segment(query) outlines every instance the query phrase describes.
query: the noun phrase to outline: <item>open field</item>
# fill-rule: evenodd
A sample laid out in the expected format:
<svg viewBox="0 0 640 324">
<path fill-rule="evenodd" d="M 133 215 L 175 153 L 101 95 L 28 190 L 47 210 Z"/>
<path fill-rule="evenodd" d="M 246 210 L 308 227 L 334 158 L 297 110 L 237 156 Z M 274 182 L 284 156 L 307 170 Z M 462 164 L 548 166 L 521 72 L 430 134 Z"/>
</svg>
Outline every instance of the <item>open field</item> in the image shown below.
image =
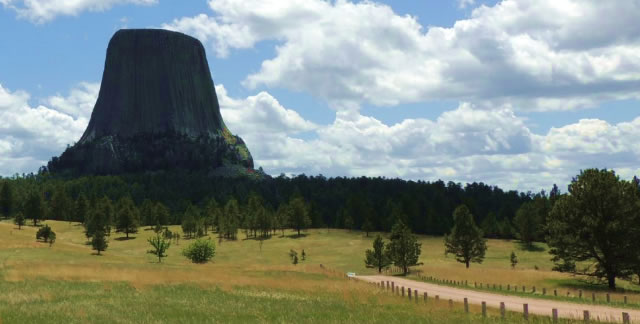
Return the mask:
<svg viewBox="0 0 640 324">
<path fill-rule="evenodd" d="M 88 318 L 93 322 L 198 322 L 210 321 L 263 322 L 387 322 L 428 321 L 440 323 L 477 322 L 479 317 L 448 309 L 447 305 L 415 305 L 384 293 L 367 284 L 344 280 L 343 273 L 349 271 L 365 274 L 375 274 L 374 270 L 365 268 L 363 262 L 364 250 L 370 247 L 374 235 L 367 238 L 362 233 L 339 230 L 311 230 L 305 237 L 277 236 L 263 242 L 243 239 L 218 243 L 214 262 L 203 265 L 192 264 L 179 253 L 190 241 L 184 240 L 169 249 L 169 256 L 159 265 L 155 257 L 145 252 L 150 248 L 146 240 L 155 233 L 143 229 L 130 240 L 121 240 L 120 234 L 112 234 L 107 251 L 101 256 L 93 255 L 79 224 L 47 221 L 57 234 L 57 241 L 52 247 L 35 241 L 35 227 L 24 227 L 21 231 L 6 221 L 0 223 L 0 290 L 7 293 L 0 296 L 0 317 L 2 323 L 50 321 L 55 322 L 85 322 Z M 474 280 L 499 283 L 513 283 L 551 287 L 587 287 L 580 280 L 550 271 L 551 265 L 547 253 L 521 251 L 517 242 L 490 240 L 486 263 L 479 265 L 473 264 L 470 270 L 443 255 L 442 238 L 420 237 L 423 244 L 421 274 L 456 280 Z M 290 264 L 288 253 L 290 249 L 305 250 L 308 259 L 295 266 Z M 521 260 L 517 270 L 510 270 L 508 256 L 513 249 Z M 513 314 L 510 322 L 520 322 L 519 315 Z M 628 293 L 632 301 L 640 299 L 637 295 Z M 320 269 L 320 264 L 336 272 Z"/>
</svg>

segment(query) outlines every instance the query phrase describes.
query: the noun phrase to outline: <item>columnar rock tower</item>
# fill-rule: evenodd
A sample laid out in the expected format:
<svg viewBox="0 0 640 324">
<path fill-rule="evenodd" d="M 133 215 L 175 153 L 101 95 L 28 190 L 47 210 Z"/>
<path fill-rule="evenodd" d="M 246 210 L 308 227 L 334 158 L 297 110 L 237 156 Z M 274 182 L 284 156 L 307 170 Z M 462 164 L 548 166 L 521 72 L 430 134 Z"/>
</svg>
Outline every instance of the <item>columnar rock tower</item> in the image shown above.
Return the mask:
<svg viewBox="0 0 640 324">
<path fill-rule="evenodd" d="M 221 168 L 227 170 L 253 170 L 253 160 L 242 139 L 231 134 L 222 118 L 203 45 L 196 39 L 178 32 L 155 29 L 127 29 L 116 32 L 109 43 L 100 91 L 88 126 L 78 143 L 68 149 L 58 158 L 54 158 L 48 164 L 51 173 L 88 174 L 114 174 L 179 169 L 197 171 L 218 172 Z"/>
</svg>

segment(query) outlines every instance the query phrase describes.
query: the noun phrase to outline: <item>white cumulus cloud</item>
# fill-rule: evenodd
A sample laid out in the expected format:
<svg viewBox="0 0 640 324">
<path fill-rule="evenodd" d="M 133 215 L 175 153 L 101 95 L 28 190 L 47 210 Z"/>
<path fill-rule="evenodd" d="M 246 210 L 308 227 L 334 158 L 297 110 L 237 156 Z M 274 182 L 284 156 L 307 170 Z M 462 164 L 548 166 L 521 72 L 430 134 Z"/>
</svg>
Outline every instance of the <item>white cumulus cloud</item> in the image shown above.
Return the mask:
<svg viewBox="0 0 640 324">
<path fill-rule="evenodd" d="M 151 5 L 156 4 L 158 0 L 66 0 L 0 0 L 0 2 L 4 7 L 17 11 L 18 17 L 27 19 L 35 23 L 45 23 L 54 19 L 58 16 L 75 16 L 85 11 L 104 11 L 109 9 L 116 5 L 128 4 L 141 5 Z"/>
<path fill-rule="evenodd" d="M 248 87 L 269 86 L 308 92 L 327 101 L 336 108 L 352 108 L 364 103 L 387 105 L 442 99 L 472 102 L 479 107 L 505 107 L 516 111 L 565 110 L 595 106 L 604 100 L 640 98 L 640 24 L 636 23 L 640 10 L 638 1 L 562 0 L 504 0 L 491 7 L 482 5 L 474 9 L 470 18 L 458 21 L 450 28 L 422 26 L 415 17 L 398 15 L 389 6 L 369 1 L 275 0 L 209 0 L 212 13 L 177 19 L 163 27 L 189 33 L 212 45 L 219 57 L 229 55 L 231 49 L 251 48 L 258 42 L 268 40 L 279 42 L 275 56 L 262 62 L 260 70 L 247 76 L 245 83 Z"/>
</svg>

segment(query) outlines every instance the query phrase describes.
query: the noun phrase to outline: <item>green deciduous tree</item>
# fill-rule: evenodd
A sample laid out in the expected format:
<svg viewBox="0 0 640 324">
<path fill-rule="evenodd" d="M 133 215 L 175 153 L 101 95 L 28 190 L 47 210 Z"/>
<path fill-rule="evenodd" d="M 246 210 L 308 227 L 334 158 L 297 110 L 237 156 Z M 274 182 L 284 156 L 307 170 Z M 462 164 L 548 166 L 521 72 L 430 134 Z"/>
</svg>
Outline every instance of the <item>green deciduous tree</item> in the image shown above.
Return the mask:
<svg viewBox="0 0 640 324">
<path fill-rule="evenodd" d="M 382 269 L 386 268 L 391 264 L 391 260 L 389 254 L 388 248 L 385 248 L 385 244 L 383 238 L 378 234 L 373 243 L 373 250 L 369 249 L 365 251 L 365 260 L 364 260 L 366 267 L 371 268 L 377 268 L 379 272 L 382 272 Z"/>
<path fill-rule="evenodd" d="M 170 241 L 165 237 L 158 234 L 156 236 L 148 239 L 149 244 L 152 246 L 152 250 L 148 250 L 148 254 L 152 254 L 158 257 L 159 263 L 161 263 L 163 257 L 167 257 L 166 252 L 170 246 Z"/>
<path fill-rule="evenodd" d="M 188 247 L 183 250 L 183 255 L 190 259 L 193 263 L 206 263 L 214 257 L 215 253 L 215 245 L 213 241 L 209 239 L 197 239 L 195 242 L 191 243 Z"/>
<path fill-rule="evenodd" d="M 0 212 L 5 218 L 9 218 L 13 211 L 14 207 L 14 200 L 12 188 L 9 181 L 4 181 L 0 190 Z"/>
<path fill-rule="evenodd" d="M 469 268 L 470 262 L 482 263 L 487 249 L 486 241 L 483 237 L 483 232 L 475 224 L 473 216 L 467 206 L 463 205 L 456 208 L 453 215 L 454 221 L 454 226 L 450 234 L 445 236 L 445 254 L 454 254 L 457 261 L 463 263 Z"/>
<path fill-rule="evenodd" d="M 417 238 L 405 224 L 401 221 L 398 221 L 392 228 L 389 246 L 389 255 L 394 265 L 400 267 L 405 275 L 409 272 L 409 267 L 417 265 L 421 251 L 421 243 L 418 243 Z"/>
<path fill-rule="evenodd" d="M 140 219 L 139 212 L 132 200 L 128 197 L 124 197 L 119 200 L 117 205 L 116 214 L 116 232 L 124 232 L 128 239 L 130 233 L 137 233 L 138 231 Z"/>
<path fill-rule="evenodd" d="M 548 218 L 548 235 L 547 239 L 555 265 L 554 270 L 603 278 L 606 280 L 610 289 L 616 289 L 616 278 L 629 275 L 638 258 L 638 240 L 640 236 L 640 199 L 637 188 L 632 182 L 621 180 L 614 171 L 593 169 L 589 169 L 581 172 L 569 185 L 569 193 L 558 198 Z"/>
<path fill-rule="evenodd" d="M 517 256 L 516 256 L 515 252 L 512 251 L 510 257 L 510 262 L 512 269 L 516 269 L 515 268 L 518 262 Z"/>
</svg>

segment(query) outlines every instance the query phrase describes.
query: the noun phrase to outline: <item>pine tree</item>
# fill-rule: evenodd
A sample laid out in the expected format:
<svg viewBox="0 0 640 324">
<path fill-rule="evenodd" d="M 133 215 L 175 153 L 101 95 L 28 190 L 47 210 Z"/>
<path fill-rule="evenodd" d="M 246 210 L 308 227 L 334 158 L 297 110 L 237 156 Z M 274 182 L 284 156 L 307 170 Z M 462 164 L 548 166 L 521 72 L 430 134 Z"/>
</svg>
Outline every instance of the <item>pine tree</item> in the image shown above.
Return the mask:
<svg viewBox="0 0 640 324">
<path fill-rule="evenodd" d="M 101 251 L 105 251 L 106 250 L 108 246 L 108 242 L 107 242 L 105 233 L 102 231 L 98 231 L 96 232 L 95 232 L 91 241 L 92 249 L 97 251 L 97 254 L 100 255 Z"/>
<path fill-rule="evenodd" d="M 142 203 L 140 207 L 140 216 L 142 221 L 144 225 L 148 226 L 151 228 L 159 222 L 156 218 L 156 206 L 150 199 L 145 199 Z"/>
<path fill-rule="evenodd" d="M 454 226 L 450 234 L 445 236 L 445 254 L 454 254 L 457 261 L 463 263 L 469 268 L 470 262 L 482 263 L 487 249 L 486 241 L 483 237 L 483 233 L 476 225 L 474 221 L 473 216 L 466 206 L 462 205 L 455 209 L 453 216 L 454 222 Z"/>
<path fill-rule="evenodd" d="M 361 229 L 365 232 L 367 237 L 369 236 L 369 232 L 373 231 L 373 226 L 369 218 L 370 217 L 367 217 L 364 222 Z"/>
<path fill-rule="evenodd" d="M 226 204 L 222 216 L 223 222 L 223 233 L 225 238 L 234 240 L 237 238 L 237 234 L 240 223 L 240 214 L 238 204 L 235 199 L 230 199 Z"/>
<path fill-rule="evenodd" d="M 72 219 L 73 221 L 80 222 L 84 223 L 87 219 L 87 216 L 89 208 L 89 204 L 86 198 L 83 194 L 80 194 L 77 199 L 75 203 L 74 213 Z"/>
<path fill-rule="evenodd" d="M 25 201 L 24 212 L 25 216 L 33 221 L 33 226 L 35 227 L 39 221 L 43 220 L 45 212 L 44 205 L 41 195 L 38 192 L 34 191 L 29 194 L 26 203 Z"/>
<path fill-rule="evenodd" d="M 131 199 L 131 198 L 126 197 L 119 200 L 116 215 L 117 220 L 116 223 L 116 232 L 124 232 L 128 240 L 129 234 L 138 232 L 139 222 L 139 212 Z"/>
<path fill-rule="evenodd" d="M 8 181 L 4 181 L 0 190 L 0 212 L 5 218 L 9 218 L 13 212 L 14 199 L 12 189 Z"/>
<path fill-rule="evenodd" d="M 190 204 L 185 211 L 181 225 L 183 232 L 187 237 L 191 238 L 197 233 L 199 213 L 196 207 Z"/>
<path fill-rule="evenodd" d="M 389 246 L 389 254 L 392 261 L 395 266 L 400 267 L 405 275 L 409 272 L 409 267 L 417 265 L 421 251 L 421 243 L 418 243 L 416 236 L 412 234 L 410 230 L 401 220 L 392 227 L 392 228 Z"/>
<path fill-rule="evenodd" d="M 214 231 L 214 228 L 217 224 L 220 211 L 219 208 L 218 204 L 216 200 L 212 198 L 208 201 L 204 211 L 205 215 L 205 234 L 210 227 L 212 232 Z"/>
<path fill-rule="evenodd" d="M 169 224 L 170 212 L 168 208 L 163 204 L 161 202 L 157 202 L 154 209 L 155 217 L 154 217 L 156 224 L 158 224 L 161 226 L 165 226 Z"/>
<path fill-rule="evenodd" d="M 284 237 L 284 232 L 287 227 L 291 222 L 291 210 L 289 205 L 285 203 L 281 203 L 278 208 L 277 213 L 276 211 L 276 216 L 278 220 L 277 222 L 279 226 L 278 229 L 280 229 L 282 234 L 281 236 Z"/>
<path fill-rule="evenodd" d="M 19 231 L 21 228 L 21 227 L 25 225 L 25 220 L 24 216 L 22 212 L 17 212 L 14 219 L 14 223 L 18 226 Z"/>
<path fill-rule="evenodd" d="M 310 226 L 311 222 L 309 215 L 309 210 L 303 198 L 301 197 L 295 197 L 289 202 L 291 227 L 298 232 L 298 236 L 302 235 L 301 234 L 301 230 L 305 230 Z"/>
<path fill-rule="evenodd" d="M 73 217 L 74 206 L 73 202 L 66 192 L 65 188 L 57 188 L 54 192 L 50 202 L 50 213 L 49 218 L 55 220 L 71 220 Z"/>
<path fill-rule="evenodd" d="M 510 262 L 512 269 L 516 269 L 515 268 L 518 262 L 517 256 L 516 256 L 515 252 L 512 251 L 510 257 Z"/>
<path fill-rule="evenodd" d="M 383 238 L 378 234 L 373 243 L 373 250 L 369 249 L 365 251 L 365 265 L 369 268 L 377 268 L 380 274 L 383 268 L 387 268 L 391 263 L 388 249 L 385 248 L 385 244 Z"/>
</svg>

